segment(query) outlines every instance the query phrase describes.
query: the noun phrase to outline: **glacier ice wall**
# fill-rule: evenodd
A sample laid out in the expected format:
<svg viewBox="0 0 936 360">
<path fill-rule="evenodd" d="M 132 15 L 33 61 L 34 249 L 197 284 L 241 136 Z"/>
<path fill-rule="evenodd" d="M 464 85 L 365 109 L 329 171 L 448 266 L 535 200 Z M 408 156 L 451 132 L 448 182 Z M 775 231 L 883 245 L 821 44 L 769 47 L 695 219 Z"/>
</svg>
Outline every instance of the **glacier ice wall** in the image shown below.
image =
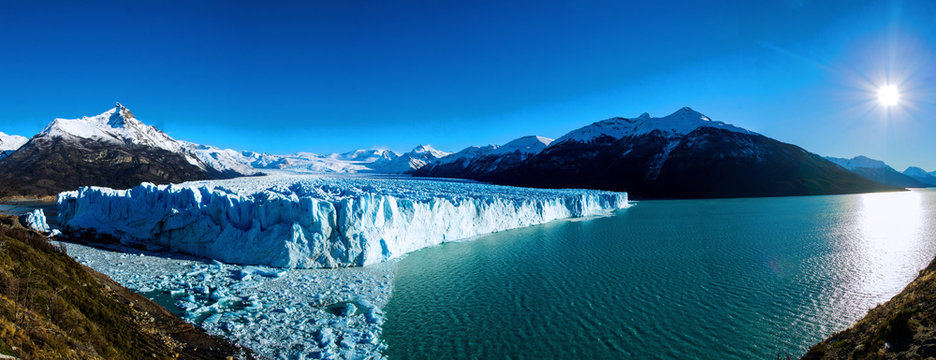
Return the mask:
<svg viewBox="0 0 936 360">
<path fill-rule="evenodd" d="M 51 229 L 47 222 L 47 220 L 43 210 L 41 209 L 35 209 L 28 213 L 19 216 L 21 224 L 27 227 L 35 230 L 42 233 L 46 234 L 51 232 Z"/>
<path fill-rule="evenodd" d="M 67 230 L 112 236 L 125 243 L 155 244 L 174 251 L 234 263 L 306 268 L 360 266 L 387 260 L 425 247 L 499 231 L 544 223 L 556 219 L 593 215 L 628 206 L 626 193 L 564 189 L 560 190 L 507 187 L 468 182 L 403 178 L 379 178 L 312 176 L 268 176 L 215 181 L 202 181 L 160 186 L 144 184 L 125 191 L 90 186 L 58 196 L 59 224 Z"/>
</svg>

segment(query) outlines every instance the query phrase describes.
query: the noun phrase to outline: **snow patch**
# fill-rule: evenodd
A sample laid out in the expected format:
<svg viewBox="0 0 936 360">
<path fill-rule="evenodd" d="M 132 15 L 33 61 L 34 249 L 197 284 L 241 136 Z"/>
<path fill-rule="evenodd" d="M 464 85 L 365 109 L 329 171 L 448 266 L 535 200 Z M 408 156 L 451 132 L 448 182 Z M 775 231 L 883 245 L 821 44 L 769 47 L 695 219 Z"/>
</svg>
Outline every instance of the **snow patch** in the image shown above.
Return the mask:
<svg viewBox="0 0 936 360">
<path fill-rule="evenodd" d="M 23 145 L 28 142 L 28 139 L 25 137 L 17 135 L 10 135 L 0 132 L 0 152 L 15 151 Z"/>
<path fill-rule="evenodd" d="M 667 137 L 682 137 L 701 127 L 711 127 L 746 134 L 755 134 L 745 129 L 719 121 L 713 121 L 704 115 L 689 108 L 685 107 L 669 115 L 661 118 L 653 118 L 647 113 L 632 119 L 618 117 L 600 121 L 570 132 L 553 142 L 551 146 L 571 141 L 587 143 L 604 136 L 616 139 L 647 134 L 656 131 L 660 131 Z"/>
<path fill-rule="evenodd" d="M 879 169 L 880 168 L 891 168 L 885 162 L 873 159 L 863 156 L 857 156 L 851 159 L 831 157 L 825 157 L 826 159 L 843 167 L 849 170 L 853 170 L 861 168 Z"/>
</svg>

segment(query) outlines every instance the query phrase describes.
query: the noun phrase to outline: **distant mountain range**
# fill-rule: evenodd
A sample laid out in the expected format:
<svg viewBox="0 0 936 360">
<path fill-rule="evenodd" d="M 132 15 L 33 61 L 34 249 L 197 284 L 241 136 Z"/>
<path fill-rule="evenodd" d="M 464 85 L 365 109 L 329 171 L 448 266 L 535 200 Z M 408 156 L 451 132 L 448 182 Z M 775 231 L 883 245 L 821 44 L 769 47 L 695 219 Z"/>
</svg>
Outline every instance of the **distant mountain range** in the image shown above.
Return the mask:
<svg viewBox="0 0 936 360">
<path fill-rule="evenodd" d="M 387 150 L 359 150 L 342 154 L 320 155 L 309 153 L 278 155 L 223 149 L 174 139 L 161 131 L 137 120 L 130 110 L 117 102 L 115 107 L 99 115 L 77 119 L 56 119 L 30 139 L 20 136 L 0 134 L 0 198 L 19 196 L 47 196 L 84 186 L 104 186 L 116 188 L 129 188 L 142 182 L 167 183 L 257 175 L 272 171 L 286 171 L 306 173 L 345 173 L 360 172 L 383 173 L 401 173 L 412 170 L 449 154 L 421 144 L 408 153 L 400 154 Z"/>
<path fill-rule="evenodd" d="M 4 158 L 26 143 L 28 139 L 22 136 L 14 135 L 8 135 L 0 131 L 0 159 Z"/>
<path fill-rule="evenodd" d="M 884 184 L 900 187 L 919 188 L 936 186 L 936 176 L 917 167 L 910 167 L 902 173 L 889 166 L 882 161 L 873 159 L 863 156 L 858 156 L 850 159 L 830 157 L 825 158 L 847 169 L 868 179 Z"/>
<path fill-rule="evenodd" d="M 914 167 L 901 174 L 866 158 L 828 160 L 804 150 L 733 125 L 713 120 L 687 107 L 659 119 L 646 114 L 633 118 L 612 118 L 576 129 L 555 140 L 538 136 L 525 136 L 501 145 L 473 146 L 451 154 L 423 144 L 403 154 L 383 149 L 359 150 L 339 154 L 321 155 L 310 153 L 280 155 L 224 149 L 173 139 L 166 134 L 137 120 L 129 109 L 119 104 L 98 116 L 75 119 L 56 119 L 31 139 L 0 134 L 0 197 L 27 195 L 50 195 L 88 185 L 128 188 L 143 182 L 165 183 L 256 175 L 273 172 L 318 173 L 381 173 L 480 180 L 500 184 L 535 187 L 570 187 L 628 191 L 636 197 L 681 198 L 829 194 L 896 190 L 901 187 L 931 184 L 935 175 Z M 867 167 L 886 175 L 874 175 Z"/>
<path fill-rule="evenodd" d="M 657 119 L 646 113 L 636 118 L 614 118 L 597 122 L 570 132 L 554 141 L 544 143 L 539 152 L 514 154 L 512 159 L 497 164 L 497 158 L 475 150 L 478 155 L 471 159 L 459 159 L 462 169 L 455 166 L 441 166 L 448 158 L 414 171 L 414 175 L 466 178 L 508 185 L 556 188 L 571 187 L 627 191 L 636 197 L 655 198 L 699 198 L 831 194 L 894 190 L 898 188 L 870 181 L 802 148 L 781 142 L 733 125 L 715 121 L 689 108 L 683 108 L 670 115 Z"/>
</svg>

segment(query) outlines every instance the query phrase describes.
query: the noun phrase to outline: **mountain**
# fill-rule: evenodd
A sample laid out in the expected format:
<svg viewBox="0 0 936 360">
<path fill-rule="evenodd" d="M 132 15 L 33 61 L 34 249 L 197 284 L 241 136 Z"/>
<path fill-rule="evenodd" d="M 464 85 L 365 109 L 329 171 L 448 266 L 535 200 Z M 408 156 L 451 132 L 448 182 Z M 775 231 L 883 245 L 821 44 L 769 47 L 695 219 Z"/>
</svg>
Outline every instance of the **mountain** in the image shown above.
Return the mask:
<svg viewBox="0 0 936 360">
<path fill-rule="evenodd" d="M 404 173 L 419 169 L 432 162 L 438 159 L 451 154 L 446 152 L 438 150 L 428 145 L 419 145 L 409 152 L 403 154 L 391 159 L 382 159 L 374 162 L 370 167 L 376 171 L 388 173 Z"/>
<path fill-rule="evenodd" d="M 176 141 L 163 132 L 136 119 L 130 110 L 118 103 L 115 107 L 97 116 L 74 119 L 56 119 L 17 150 L 0 161 L 0 197 L 21 196 L 48 196 L 63 191 L 91 185 L 119 188 L 129 188 L 142 182 L 173 183 L 194 180 L 224 178 L 252 174 L 256 171 L 245 174 L 239 169 L 219 167 L 214 163 L 203 161 L 204 154 L 198 152 L 199 146 L 185 142 Z"/>
<path fill-rule="evenodd" d="M 909 176 L 922 183 L 926 184 L 930 186 L 936 186 L 936 175 L 934 175 L 935 172 L 931 173 L 924 170 L 918 167 L 908 167 L 902 174 Z"/>
<path fill-rule="evenodd" d="M 281 170 L 294 173 L 351 173 L 376 172 L 371 166 L 378 161 L 388 161 L 399 156 L 388 150 L 358 150 L 340 154 L 321 155 L 307 152 L 285 155 L 275 155 L 263 153 L 243 152 L 245 165 L 257 170 Z"/>
<path fill-rule="evenodd" d="M 570 132 L 549 144 L 539 152 L 529 154 L 522 160 L 479 169 L 469 166 L 459 169 L 445 164 L 449 157 L 444 158 L 415 173 L 424 176 L 460 177 L 508 185 L 555 188 L 585 188 L 626 191 L 636 197 L 669 198 L 702 198 L 831 194 L 899 190 L 863 178 L 821 157 L 794 145 L 784 143 L 730 124 L 715 121 L 687 107 L 661 118 L 655 118 L 646 113 L 636 118 L 614 118 L 594 123 Z M 474 148 L 474 152 L 484 152 L 483 148 Z"/>
<path fill-rule="evenodd" d="M 448 155 L 417 169 L 411 172 L 415 176 L 443 177 L 479 178 L 498 170 L 517 165 L 532 155 L 539 153 L 549 145 L 554 140 L 539 136 L 524 136 L 500 146 L 496 145 L 490 145 L 482 147 L 472 146 L 453 154 Z"/>
<path fill-rule="evenodd" d="M 13 152 L 26 143 L 28 139 L 22 136 L 14 135 L 8 135 L 0 131 L 0 159 L 4 158 Z"/>
<path fill-rule="evenodd" d="M 901 173 L 886 164 L 882 161 L 871 159 L 864 156 L 858 156 L 850 159 L 830 157 L 825 158 L 848 170 L 873 181 L 892 186 L 917 188 L 930 186 L 924 183 L 910 176 Z"/>
<path fill-rule="evenodd" d="M 261 171 L 280 170 L 296 173 L 367 173 L 400 174 L 417 169 L 449 153 L 435 149 L 428 145 L 419 145 L 411 151 L 403 154 L 399 154 L 390 150 L 382 149 L 357 150 L 344 153 L 335 153 L 327 155 L 322 155 L 306 152 L 287 155 L 273 155 L 264 153 L 244 152 L 236 157 L 233 150 L 225 150 L 231 152 L 230 157 L 241 163 L 243 167 Z"/>
</svg>

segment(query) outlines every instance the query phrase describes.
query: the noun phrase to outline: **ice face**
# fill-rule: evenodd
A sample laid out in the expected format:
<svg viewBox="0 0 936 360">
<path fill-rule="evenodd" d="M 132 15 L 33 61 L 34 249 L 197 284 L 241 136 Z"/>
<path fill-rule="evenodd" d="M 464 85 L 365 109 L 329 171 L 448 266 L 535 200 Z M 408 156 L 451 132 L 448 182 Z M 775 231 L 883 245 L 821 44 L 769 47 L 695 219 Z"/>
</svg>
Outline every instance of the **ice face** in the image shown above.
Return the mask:
<svg viewBox="0 0 936 360">
<path fill-rule="evenodd" d="M 626 193 L 566 189 L 558 190 L 517 188 L 468 182 L 404 178 L 369 178 L 349 176 L 289 176 L 279 175 L 216 181 L 203 181 L 164 186 L 145 184 L 126 190 L 91 187 L 60 194 L 58 200 L 59 223 L 63 228 L 113 236 L 125 243 L 155 244 L 171 250 L 230 263 L 267 265 L 277 267 L 310 268 L 361 266 L 380 262 L 426 247 L 494 232 L 539 224 L 558 219 L 593 215 L 628 206 Z"/>
<path fill-rule="evenodd" d="M 47 234 L 51 232 L 50 226 L 48 225 L 46 217 L 42 209 L 36 209 L 20 216 L 20 222 L 25 226 L 35 230 L 42 233 Z"/>
</svg>

